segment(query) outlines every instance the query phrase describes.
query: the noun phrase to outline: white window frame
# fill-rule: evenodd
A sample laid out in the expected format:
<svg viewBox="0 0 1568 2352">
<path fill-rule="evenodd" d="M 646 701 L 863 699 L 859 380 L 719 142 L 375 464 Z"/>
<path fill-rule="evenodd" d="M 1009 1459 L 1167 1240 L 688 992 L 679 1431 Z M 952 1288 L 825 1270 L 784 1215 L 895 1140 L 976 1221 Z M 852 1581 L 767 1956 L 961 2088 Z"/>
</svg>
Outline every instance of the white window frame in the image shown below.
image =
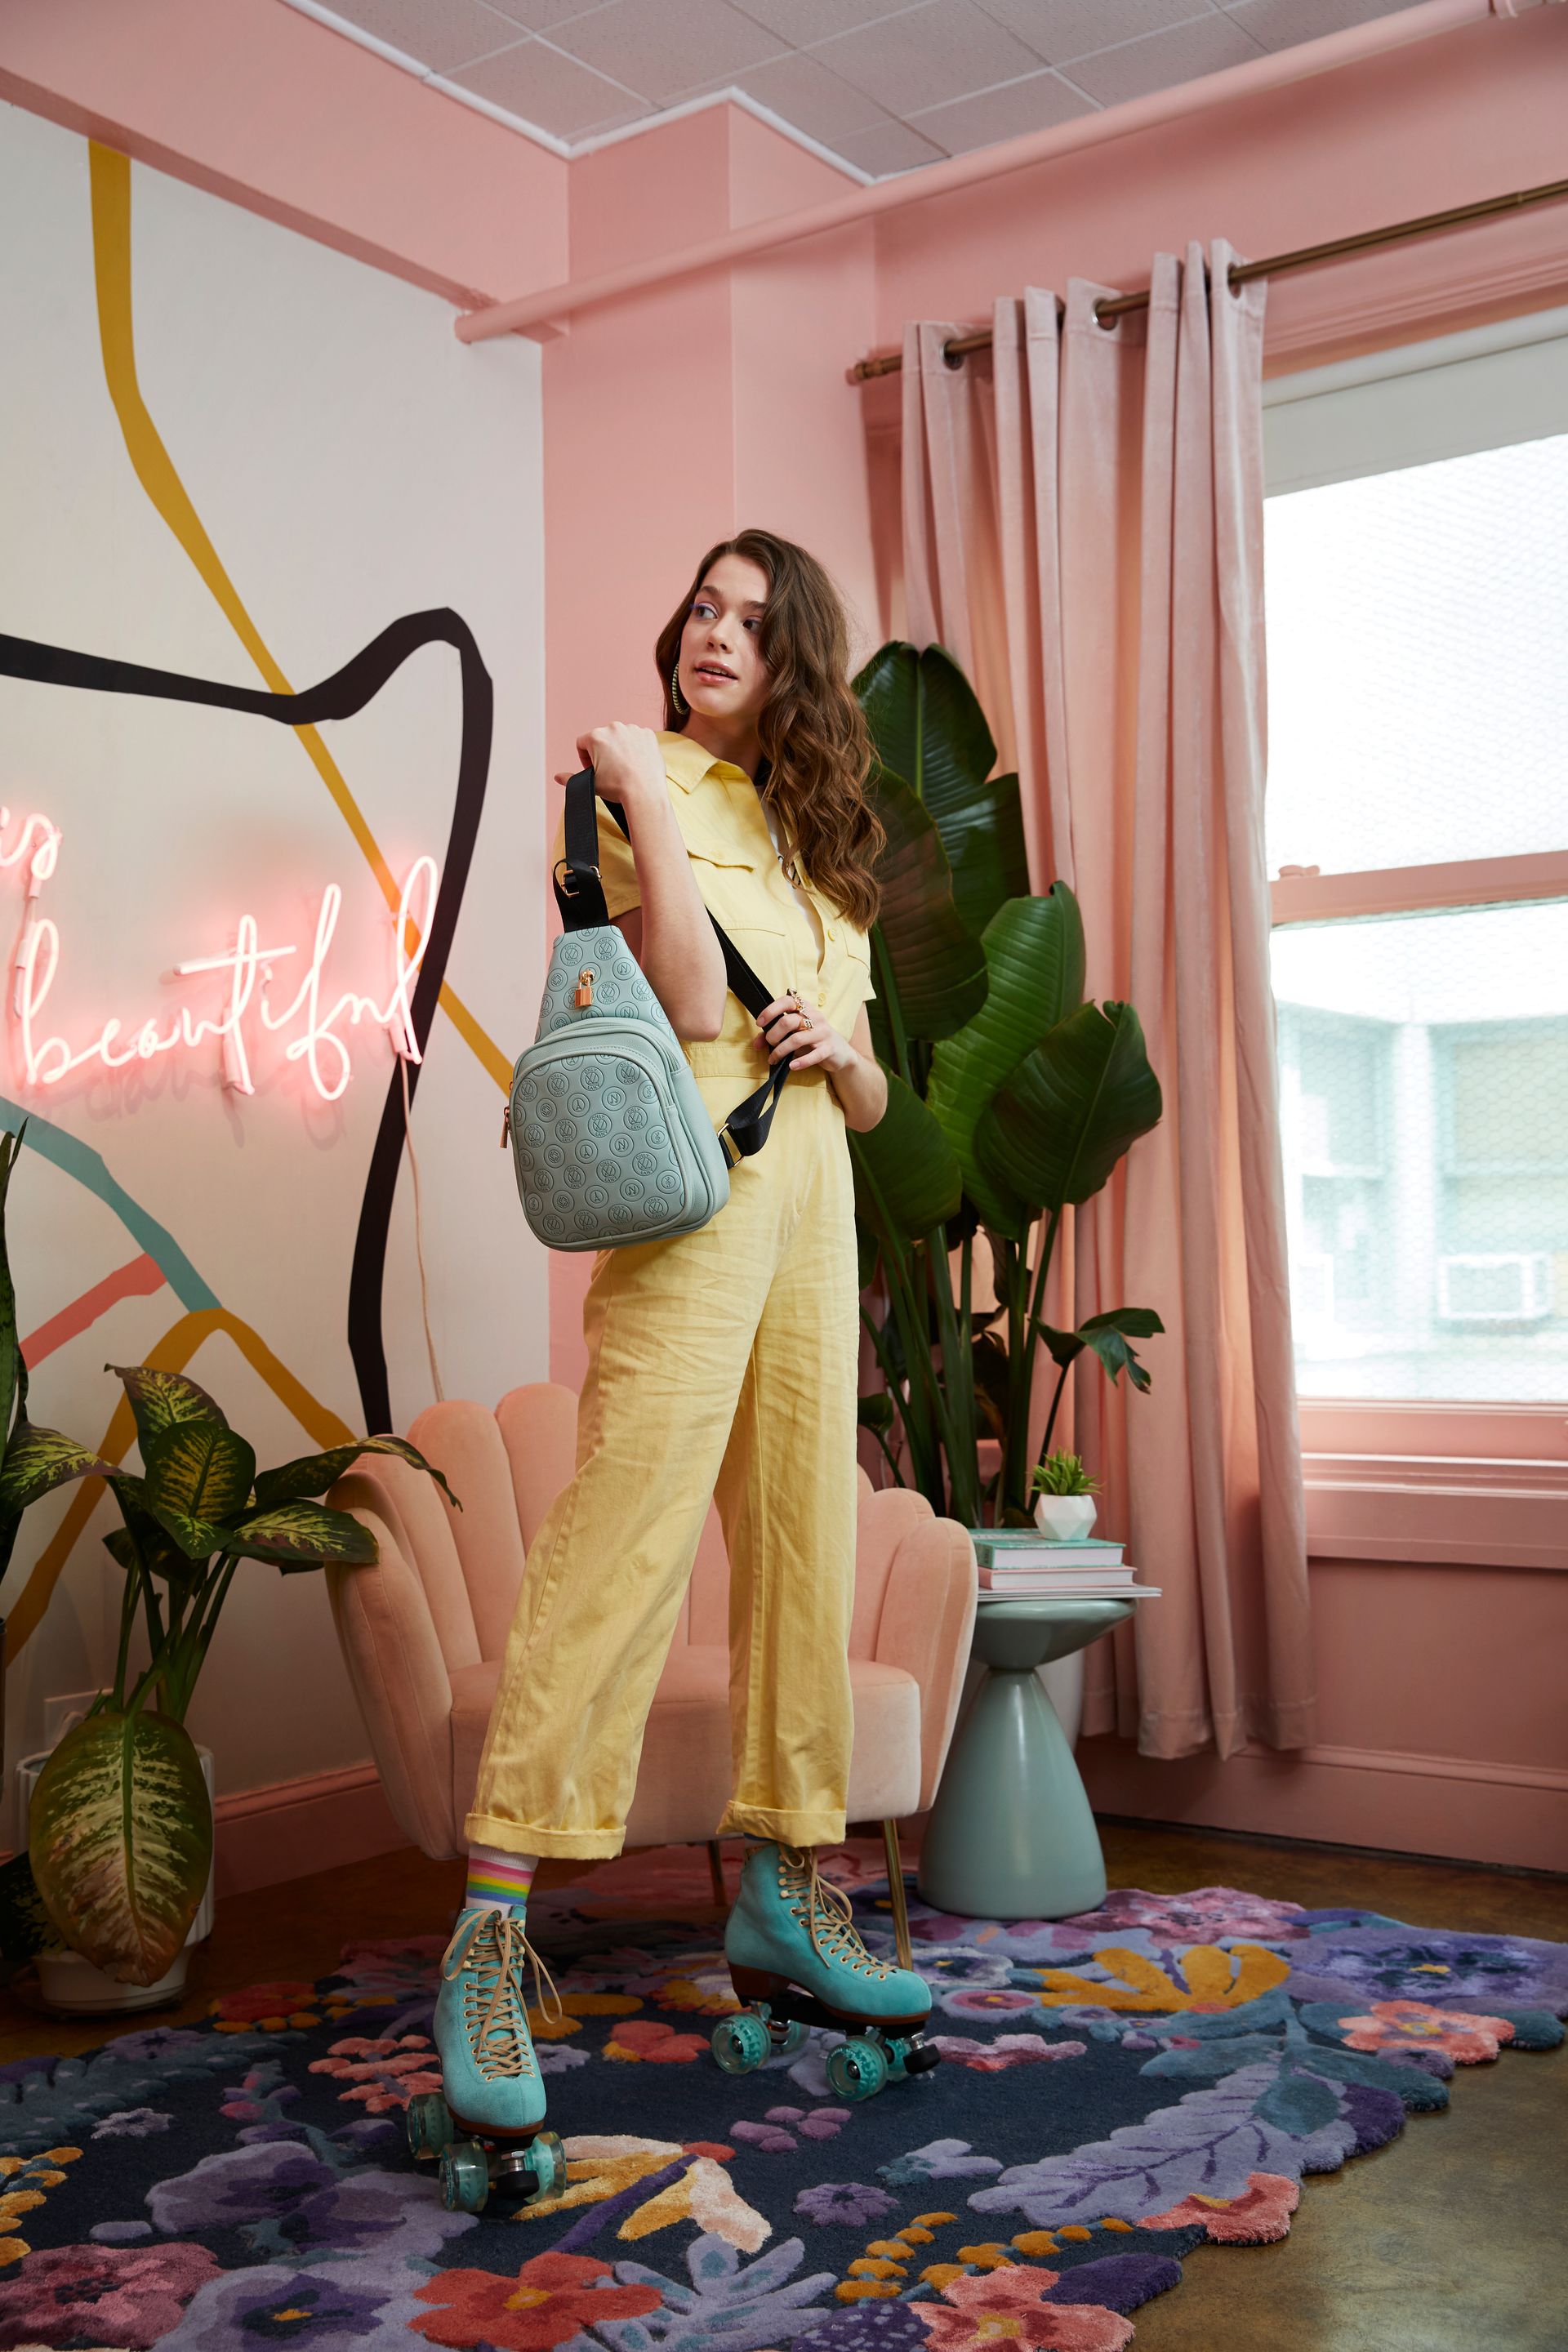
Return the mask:
<svg viewBox="0 0 1568 2352">
<path fill-rule="evenodd" d="M 1311 1557 L 1568 1570 L 1568 1400 L 1558 1405 L 1310 1399 L 1300 1407 Z M 1562 433 L 1568 419 L 1568 306 L 1272 380 L 1264 386 L 1267 491 L 1276 495 Z M 1270 884 L 1274 925 L 1568 897 L 1568 845 L 1547 853 L 1327 875 L 1289 866 Z"/>
</svg>

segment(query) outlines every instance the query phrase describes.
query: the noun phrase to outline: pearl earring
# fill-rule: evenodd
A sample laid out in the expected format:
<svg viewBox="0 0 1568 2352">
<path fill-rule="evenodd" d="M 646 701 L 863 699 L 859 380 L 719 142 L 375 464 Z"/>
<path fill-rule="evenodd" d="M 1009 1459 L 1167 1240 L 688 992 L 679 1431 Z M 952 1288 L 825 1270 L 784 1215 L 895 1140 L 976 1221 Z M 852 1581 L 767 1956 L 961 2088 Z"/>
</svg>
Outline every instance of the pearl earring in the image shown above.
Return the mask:
<svg viewBox="0 0 1568 2352">
<path fill-rule="evenodd" d="M 673 707 L 678 715 L 689 709 L 681 691 L 679 680 L 679 656 L 672 667 L 670 677 L 671 698 Z"/>
</svg>

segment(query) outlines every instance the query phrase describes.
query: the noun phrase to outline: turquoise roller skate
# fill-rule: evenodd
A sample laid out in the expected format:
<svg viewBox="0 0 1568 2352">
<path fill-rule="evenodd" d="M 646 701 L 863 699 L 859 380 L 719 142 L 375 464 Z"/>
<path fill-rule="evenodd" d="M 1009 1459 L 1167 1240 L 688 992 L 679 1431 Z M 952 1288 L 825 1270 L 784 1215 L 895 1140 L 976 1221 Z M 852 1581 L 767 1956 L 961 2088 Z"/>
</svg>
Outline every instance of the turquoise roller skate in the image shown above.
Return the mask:
<svg viewBox="0 0 1568 2352">
<path fill-rule="evenodd" d="M 826 2054 L 826 2070 L 834 2093 L 849 2102 L 870 2098 L 889 2082 L 934 2068 L 941 2053 L 922 2039 L 931 2000 L 928 1987 L 914 1972 L 883 1963 L 869 1955 L 854 1924 L 848 1897 L 819 1874 L 815 1852 L 769 1843 L 753 1847 L 744 1863 L 740 1893 L 727 1925 L 724 1948 L 735 1992 L 748 2006 L 716 2027 L 710 2043 L 719 2063 L 732 2074 L 750 2072 L 773 2054 L 799 2049 L 811 2024 L 843 2031 L 847 2038 Z"/>
<path fill-rule="evenodd" d="M 442 2200 L 447 2210 L 479 2213 L 494 2189 L 525 2203 L 559 2193 L 566 2185 L 566 2167 L 560 2138 L 543 2126 L 547 2102 L 531 2037 L 521 1977 L 525 1958 L 532 1966 L 536 1996 L 545 2007 L 541 1982 L 542 1965 L 526 1939 L 521 1916 L 509 1909 L 476 1906 L 461 1913 L 443 1960 L 433 2029 L 443 2073 L 443 2092 L 412 2097 L 406 2116 L 410 2148 L 416 2158 L 439 2157 Z"/>
</svg>

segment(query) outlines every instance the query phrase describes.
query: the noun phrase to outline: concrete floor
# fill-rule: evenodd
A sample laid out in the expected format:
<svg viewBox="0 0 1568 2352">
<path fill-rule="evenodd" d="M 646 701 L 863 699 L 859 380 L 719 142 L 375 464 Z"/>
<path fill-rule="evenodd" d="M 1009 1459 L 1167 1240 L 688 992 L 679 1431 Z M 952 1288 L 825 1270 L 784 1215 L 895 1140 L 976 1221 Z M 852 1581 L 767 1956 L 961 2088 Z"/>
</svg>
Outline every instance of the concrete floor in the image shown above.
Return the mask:
<svg viewBox="0 0 1568 2352">
<path fill-rule="evenodd" d="M 1391 2147 L 1308 2181 L 1290 2236 L 1275 2246 L 1203 2248 L 1188 2259 L 1183 2284 L 1137 2314 L 1135 2352 L 1563 2352 L 1568 2346 L 1568 2247 L 1562 2175 L 1568 2154 L 1568 2047 L 1458 2071 L 1447 2112 L 1413 2119 Z M 1172 1893 L 1216 1883 L 1317 1906 L 1361 1905 L 1416 1924 L 1568 1940 L 1568 1881 L 1110 1821 L 1102 1825 L 1110 1885 Z M 187 2000 L 160 2021 L 197 2021 L 216 1992 L 277 1979 L 310 1979 L 331 1972 L 345 1939 L 435 1932 L 448 1921 L 461 1889 L 461 1866 L 405 1852 L 219 1903 L 214 1935 L 195 1957 Z M 69 2024 L 42 2017 L 11 1994 L 0 1993 L 0 2063 L 38 2053 L 85 2050 L 106 2039 L 101 2021 Z M 569 1865 L 543 1865 L 542 1885 L 579 1874 Z"/>
</svg>

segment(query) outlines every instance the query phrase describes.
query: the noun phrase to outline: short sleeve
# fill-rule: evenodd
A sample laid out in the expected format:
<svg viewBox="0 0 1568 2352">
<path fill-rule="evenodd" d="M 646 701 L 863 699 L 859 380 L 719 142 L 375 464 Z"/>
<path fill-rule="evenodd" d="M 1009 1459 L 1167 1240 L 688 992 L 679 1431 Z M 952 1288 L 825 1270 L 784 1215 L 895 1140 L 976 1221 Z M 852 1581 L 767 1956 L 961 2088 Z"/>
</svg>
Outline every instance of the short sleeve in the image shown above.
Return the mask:
<svg viewBox="0 0 1568 2352">
<path fill-rule="evenodd" d="M 868 935 L 850 927 L 846 928 L 847 983 L 852 1004 L 876 1000 L 877 992 L 873 982 L 869 940 Z"/>
<path fill-rule="evenodd" d="M 640 889 L 632 845 L 601 803 L 595 802 L 600 877 L 609 916 L 613 919 L 640 905 Z M 564 856 L 564 810 L 558 819 L 552 856 L 552 873 Z"/>
</svg>

